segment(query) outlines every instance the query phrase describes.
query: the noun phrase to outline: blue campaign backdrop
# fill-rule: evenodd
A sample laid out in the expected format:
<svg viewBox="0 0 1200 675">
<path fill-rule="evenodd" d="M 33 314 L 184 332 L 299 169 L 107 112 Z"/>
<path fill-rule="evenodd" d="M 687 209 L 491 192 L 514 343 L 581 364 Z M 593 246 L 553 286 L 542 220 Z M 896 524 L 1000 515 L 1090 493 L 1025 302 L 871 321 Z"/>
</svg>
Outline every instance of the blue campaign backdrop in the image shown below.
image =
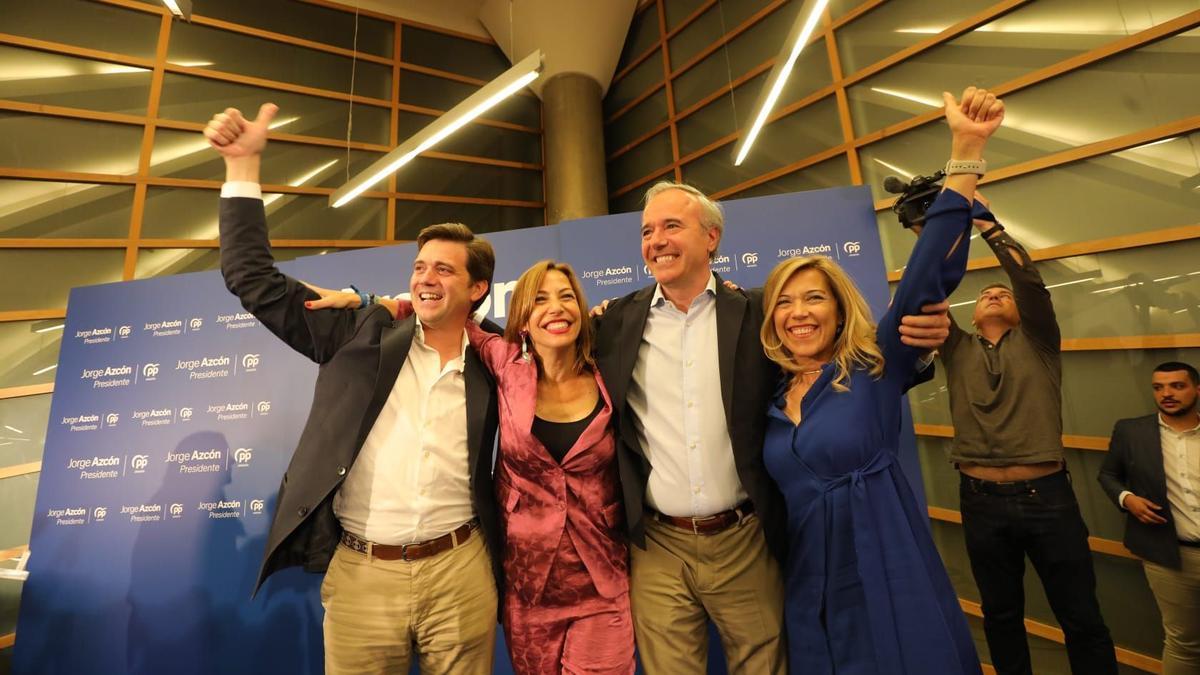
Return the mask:
<svg viewBox="0 0 1200 675">
<path fill-rule="evenodd" d="M 13 665 L 16 673 L 232 673 L 322 673 L 320 577 L 294 568 L 274 575 L 255 598 L 251 597 L 280 480 L 310 409 L 316 367 L 264 330 L 226 290 L 217 271 L 75 289 L 70 298 L 31 535 L 30 576 L 23 591 Z M 713 270 L 745 287 L 760 285 L 776 262 L 795 255 L 822 254 L 835 258 L 853 275 L 878 317 L 889 302 L 886 276 L 869 190 L 858 186 L 725 202 L 728 224 Z M 569 261 L 580 275 L 589 300 L 617 297 L 653 282 L 640 259 L 639 214 L 618 214 L 538 228 L 486 235 L 497 250 L 496 282 L 484 310 L 501 324 L 518 274 L 538 259 L 553 258 Z M 319 285 L 339 288 L 351 282 L 385 295 L 406 292 L 415 244 L 302 258 L 279 266 L 288 274 Z M 911 432 L 901 459 L 915 491 L 924 498 Z M 709 671 L 724 673 L 718 641 L 713 637 Z M 496 672 L 512 672 L 500 641 Z"/>
</svg>

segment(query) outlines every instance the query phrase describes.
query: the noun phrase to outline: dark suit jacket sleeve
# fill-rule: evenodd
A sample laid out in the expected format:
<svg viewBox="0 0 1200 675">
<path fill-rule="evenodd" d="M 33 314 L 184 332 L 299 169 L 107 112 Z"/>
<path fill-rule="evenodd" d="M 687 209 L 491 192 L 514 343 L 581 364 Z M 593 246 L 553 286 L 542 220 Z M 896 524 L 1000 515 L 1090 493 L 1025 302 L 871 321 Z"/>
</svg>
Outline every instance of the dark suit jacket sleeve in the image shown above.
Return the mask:
<svg viewBox="0 0 1200 675">
<path fill-rule="evenodd" d="M 314 361 L 324 364 L 355 333 L 356 313 L 351 310 L 327 310 L 311 311 L 305 308 L 304 301 L 318 299 L 318 295 L 298 281 L 278 271 L 271 254 L 263 200 L 244 198 L 221 198 L 220 203 L 220 246 L 221 270 L 227 288 L 239 298 L 243 307 L 251 313 L 273 333 L 297 351 Z M 381 307 L 375 306 L 362 311 L 387 311 Z"/>
<path fill-rule="evenodd" d="M 1127 475 L 1131 453 L 1130 443 L 1128 438 L 1126 420 L 1120 420 L 1115 424 L 1110 441 L 1109 450 L 1104 459 L 1098 478 L 1103 490 L 1115 504 L 1119 506 L 1118 499 L 1121 492 L 1127 490 L 1128 480 Z"/>
</svg>

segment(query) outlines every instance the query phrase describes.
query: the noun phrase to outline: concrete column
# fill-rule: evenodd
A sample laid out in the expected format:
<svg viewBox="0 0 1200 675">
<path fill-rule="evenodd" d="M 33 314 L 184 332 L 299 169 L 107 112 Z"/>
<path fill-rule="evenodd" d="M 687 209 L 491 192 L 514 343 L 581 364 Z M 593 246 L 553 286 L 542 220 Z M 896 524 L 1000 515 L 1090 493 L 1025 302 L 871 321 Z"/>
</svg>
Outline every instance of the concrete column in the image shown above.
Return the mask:
<svg viewBox="0 0 1200 675">
<path fill-rule="evenodd" d="M 608 214 L 608 206 L 601 87 L 591 76 L 570 72 L 555 75 L 544 84 L 542 92 L 547 223 L 552 224 L 567 220 Z"/>
</svg>

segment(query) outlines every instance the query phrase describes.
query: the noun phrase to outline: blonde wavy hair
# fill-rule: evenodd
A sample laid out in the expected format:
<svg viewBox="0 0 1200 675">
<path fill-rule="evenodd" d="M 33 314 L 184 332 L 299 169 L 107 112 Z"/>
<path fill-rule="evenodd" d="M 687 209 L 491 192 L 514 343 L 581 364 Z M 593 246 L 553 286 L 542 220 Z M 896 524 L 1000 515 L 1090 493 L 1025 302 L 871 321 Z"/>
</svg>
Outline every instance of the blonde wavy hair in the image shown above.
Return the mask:
<svg viewBox="0 0 1200 675">
<path fill-rule="evenodd" d="M 776 331 L 774 323 L 774 309 L 786 284 L 796 274 L 805 270 L 817 270 L 823 274 L 836 301 L 840 322 L 834 342 L 833 362 L 836 368 L 833 386 L 836 391 L 847 391 L 851 371 L 858 368 L 865 369 L 876 379 L 884 373 L 884 358 L 876 340 L 876 327 L 868 305 L 851 277 L 832 259 L 822 256 L 792 258 L 781 262 L 771 272 L 766 282 L 763 297 L 764 320 L 760 332 L 760 337 L 766 356 L 787 372 L 797 374 L 800 368 Z"/>
</svg>

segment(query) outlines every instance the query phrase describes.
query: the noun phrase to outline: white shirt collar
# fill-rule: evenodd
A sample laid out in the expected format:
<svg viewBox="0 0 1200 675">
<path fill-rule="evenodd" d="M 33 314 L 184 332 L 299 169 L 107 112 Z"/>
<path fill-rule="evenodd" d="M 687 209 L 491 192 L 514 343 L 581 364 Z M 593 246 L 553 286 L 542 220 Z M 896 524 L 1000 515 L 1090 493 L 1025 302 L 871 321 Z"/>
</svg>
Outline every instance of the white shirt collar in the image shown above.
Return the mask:
<svg viewBox="0 0 1200 675">
<path fill-rule="evenodd" d="M 446 364 L 446 368 L 451 368 L 461 373 L 465 367 L 465 352 L 469 343 L 465 328 L 461 334 L 460 352 L 458 356 Z M 431 349 L 425 342 L 423 325 L 419 317 L 414 317 L 416 321 L 414 333 L 414 341 L 427 349 Z"/>
<path fill-rule="evenodd" d="M 1198 421 L 1196 425 L 1188 429 L 1181 431 L 1176 431 L 1165 422 L 1161 410 L 1157 415 L 1158 421 L 1160 428 L 1165 429 L 1178 434 L 1192 433 L 1200 430 L 1200 421 Z"/>
<path fill-rule="evenodd" d="M 654 293 L 652 297 L 651 306 L 656 307 L 667 301 L 663 293 L 661 284 L 656 284 Z M 708 294 L 715 297 L 716 289 L 716 279 L 714 274 L 710 271 L 708 281 L 702 294 Z"/>
</svg>

